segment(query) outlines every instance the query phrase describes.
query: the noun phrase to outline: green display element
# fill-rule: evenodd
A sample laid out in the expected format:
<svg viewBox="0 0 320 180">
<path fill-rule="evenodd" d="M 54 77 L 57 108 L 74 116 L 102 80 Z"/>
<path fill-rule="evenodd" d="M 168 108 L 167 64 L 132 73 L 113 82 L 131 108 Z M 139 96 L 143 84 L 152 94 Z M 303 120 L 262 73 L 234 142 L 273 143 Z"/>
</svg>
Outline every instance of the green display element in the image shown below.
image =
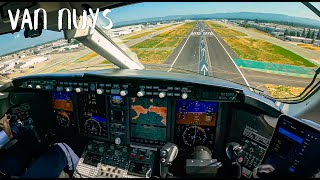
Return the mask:
<svg viewBox="0 0 320 180">
<path fill-rule="evenodd" d="M 167 101 L 163 99 L 142 98 L 131 98 L 130 117 L 130 122 L 132 123 L 144 125 L 145 125 L 166 126 L 167 112 Z"/>
<path fill-rule="evenodd" d="M 290 65 L 279 64 L 264 62 L 262 62 L 251 60 L 234 59 L 234 60 L 238 67 L 243 68 L 251 69 L 253 70 L 265 72 L 270 73 L 285 75 L 303 77 L 313 77 L 316 68 L 298 66 Z"/>
<path fill-rule="evenodd" d="M 166 141 L 166 128 L 164 127 L 158 127 L 145 125 L 137 124 L 131 124 L 131 137 L 133 137 L 137 138 L 153 140 L 158 141 Z"/>
</svg>

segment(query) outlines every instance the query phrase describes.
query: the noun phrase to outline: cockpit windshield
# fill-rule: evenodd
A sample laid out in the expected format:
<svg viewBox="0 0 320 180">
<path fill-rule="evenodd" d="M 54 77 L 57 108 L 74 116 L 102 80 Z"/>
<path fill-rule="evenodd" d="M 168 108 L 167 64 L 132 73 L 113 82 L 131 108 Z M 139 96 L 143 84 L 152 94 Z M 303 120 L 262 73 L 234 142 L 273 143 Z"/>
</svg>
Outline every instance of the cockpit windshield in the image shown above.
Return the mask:
<svg viewBox="0 0 320 180">
<path fill-rule="evenodd" d="M 222 79 L 240 84 L 272 98 L 290 98 L 298 96 L 305 90 L 313 79 L 320 63 L 320 18 L 302 3 L 298 2 L 148 2 L 144 3 L 136 3 L 111 9 L 109 16 L 113 23 L 113 27 L 109 30 L 102 31 L 110 38 L 132 59 L 141 62 L 147 70 L 158 70 L 162 71 L 198 74 Z M 0 36 L 0 54 L 1 84 L 9 81 L 13 78 L 25 75 L 45 73 L 66 72 L 77 70 L 98 70 L 110 68 L 118 68 L 111 61 L 105 58 L 75 39 L 69 41 L 65 40 L 63 31 L 58 32 L 54 31 L 44 30 L 41 36 L 33 38 L 24 38 L 24 32 L 22 31 L 11 34 L 4 34 Z M 98 17 L 97 27 L 106 26 L 110 22 Z M 313 6 L 320 9 L 320 3 L 314 2 Z M 315 82 L 320 80 L 317 76 Z"/>
</svg>

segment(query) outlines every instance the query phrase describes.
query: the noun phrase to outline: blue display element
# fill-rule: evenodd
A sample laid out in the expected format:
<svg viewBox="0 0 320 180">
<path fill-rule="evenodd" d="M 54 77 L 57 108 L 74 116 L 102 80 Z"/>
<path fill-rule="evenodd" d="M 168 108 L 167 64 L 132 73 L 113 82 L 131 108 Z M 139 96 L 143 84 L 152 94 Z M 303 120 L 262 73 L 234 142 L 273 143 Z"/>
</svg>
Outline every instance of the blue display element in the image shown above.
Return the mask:
<svg viewBox="0 0 320 180">
<path fill-rule="evenodd" d="M 96 116 L 92 116 L 92 117 L 95 121 L 104 123 L 107 122 L 107 119 L 102 117 Z"/>
<path fill-rule="evenodd" d="M 70 97 L 72 97 L 72 93 L 68 92 L 53 92 L 52 95 L 53 99 L 58 100 L 69 100 L 73 99 Z"/>
<path fill-rule="evenodd" d="M 176 110 L 178 113 L 183 106 L 187 109 L 184 110 L 187 112 L 206 112 L 208 107 L 211 107 L 213 112 L 217 112 L 218 103 L 217 102 L 203 101 L 185 100 L 177 100 L 176 105 Z"/>
<path fill-rule="evenodd" d="M 282 128 L 279 128 L 278 131 L 280 133 L 299 143 L 300 144 L 302 144 L 303 140 L 303 139 L 288 131 Z"/>
<path fill-rule="evenodd" d="M 295 170 L 292 166 L 291 168 L 290 166 L 289 171 L 293 173 Z"/>
<path fill-rule="evenodd" d="M 114 96 L 111 98 L 118 100 L 122 100 L 121 96 Z"/>
</svg>

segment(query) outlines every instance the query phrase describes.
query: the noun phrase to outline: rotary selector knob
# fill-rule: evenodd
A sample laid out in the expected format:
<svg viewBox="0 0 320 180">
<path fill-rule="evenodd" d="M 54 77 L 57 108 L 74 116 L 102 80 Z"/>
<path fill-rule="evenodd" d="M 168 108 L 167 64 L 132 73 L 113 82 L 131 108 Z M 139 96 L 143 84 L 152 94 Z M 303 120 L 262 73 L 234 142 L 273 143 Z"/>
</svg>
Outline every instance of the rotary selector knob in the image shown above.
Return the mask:
<svg viewBox="0 0 320 180">
<path fill-rule="evenodd" d="M 88 145 L 88 149 L 91 150 L 93 150 L 93 145 L 89 144 L 91 145 Z"/>
<path fill-rule="evenodd" d="M 160 92 L 159 95 L 160 98 L 164 98 L 166 96 L 166 92 Z"/>
<path fill-rule="evenodd" d="M 74 90 L 78 93 L 79 93 L 83 91 L 83 88 L 81 87 L 79 87 Z"/>
<path fill-rule="evenodd" d="M 67 87 L 66 90 L 68 92 L 70 92 L 74 89 L 71 87 Z"/>
<path fill-rule="evenodd" d="M 29 83 L 28 88 L 33 88 L 32 84 L 30 84 Z"/>
<path fill-rule="evenodd" d="M 145 91 L 141 90 L 137 93 L 138 98 L 139 97 L 141 97 L 145 95 Z"/>
<path fill-rule="evenodd" d="M 103 94 L 103 89 L 97 89 L 96 92 L 97 90 L 97 94 Z"/>
<path fill-rule="evenodd" d="M 181 99 L 187 99 L 188 98 L 188 94 L 186 93 L 182 93 L 181 97 L 183 98 Z"/>
<path fill-rule="evenodd" d="M 56 89 L 58 90 L 56 91 L 62 91 L 63 89 L 63 87 L 62 86 L 58 86 Z"/>
<path fill-rule="evenodd" d="M 99 150 L 100 153 L 103 153 L 105 149 L 103 148 L 105 147 L 100 147 Z"/>
<path fill-rule="evenodd" d="M 40 85 L 36 85 L 36 89 L 41 89 L 43 87 Z"/>
<path fill-rule="evenodd" d="M 115 139 L 115 144 L 119 145 L 121 143 L 121 139 L 118 137 L 116 138 Z"/>
<path fill-rule="evenodd" d="M 121 96 L 125 96 L 129 93 L 128 92 L 127 90 L 124 90 L 120 91 L 120 93 Z"/>
</svg>

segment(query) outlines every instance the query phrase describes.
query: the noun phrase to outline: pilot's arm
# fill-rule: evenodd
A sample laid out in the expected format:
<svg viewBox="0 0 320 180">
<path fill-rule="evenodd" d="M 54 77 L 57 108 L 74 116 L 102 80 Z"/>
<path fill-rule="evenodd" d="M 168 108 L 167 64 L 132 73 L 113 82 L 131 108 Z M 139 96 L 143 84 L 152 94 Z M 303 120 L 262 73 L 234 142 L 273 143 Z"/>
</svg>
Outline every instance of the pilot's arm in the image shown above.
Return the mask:
<svg viewBox="0 0 320 180">
<path fill-rule="evenodd" d="M 0 131 L 0 149 L 9 141 L 13 138 L 13 136 L 9 123 L 10 118 L 9 120 L 6 113 L 2 119 L 3 119 L 3 129 L 4 130 Z"/>
</svg>

